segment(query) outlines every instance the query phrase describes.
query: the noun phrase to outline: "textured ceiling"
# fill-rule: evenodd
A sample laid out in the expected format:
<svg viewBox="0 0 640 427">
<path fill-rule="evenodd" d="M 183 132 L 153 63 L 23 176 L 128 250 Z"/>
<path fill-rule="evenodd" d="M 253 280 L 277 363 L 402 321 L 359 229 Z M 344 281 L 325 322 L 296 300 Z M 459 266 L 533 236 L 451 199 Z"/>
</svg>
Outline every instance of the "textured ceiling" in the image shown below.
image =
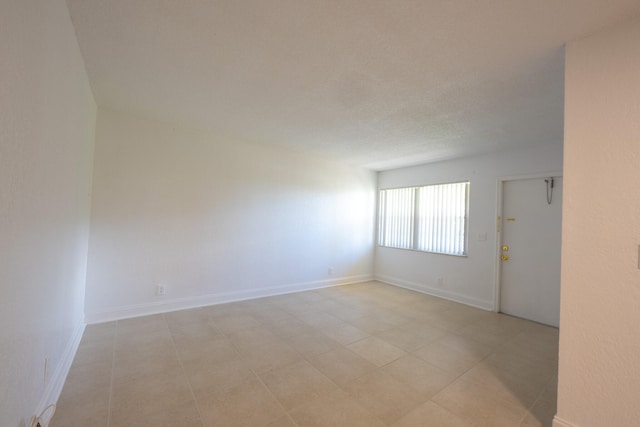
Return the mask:
<svg viewBox="0 0 640 427">
<path fill-rule="evenodd" d="M 206 130 L 237 139 L 307 152 L 378 170 L 487 152 L 532 144 L 560 144 L 563 132 L 563 43 L 640 13 L 639 0 L 483 0 L 404 0 L 67 0 L 97 104 Z"/>
</svg>

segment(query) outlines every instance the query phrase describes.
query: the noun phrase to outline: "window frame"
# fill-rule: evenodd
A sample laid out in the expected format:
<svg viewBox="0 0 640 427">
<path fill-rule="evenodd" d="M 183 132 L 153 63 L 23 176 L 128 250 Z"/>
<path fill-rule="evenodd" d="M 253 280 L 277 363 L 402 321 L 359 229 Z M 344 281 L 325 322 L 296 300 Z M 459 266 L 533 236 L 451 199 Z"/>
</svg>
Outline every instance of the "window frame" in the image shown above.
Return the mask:
<svg viewBox="0 0 640 427">
<path fill-rule="evenodd" d="M 413 186 L 382 188 L 378 189 L 377 218 L 377 232 L 376 238 L 377 246 L 392 249 L 406 250 L 424 253 L 453 256 L 458 257 L 468 257 L 469 253 L 469 222 L 470 200 L 470 190 L 471 184 L 470 180 L 462 180 L 460 181 L 455 181 Z M 462 245 L 463 249 L 461 253 L 442 252 L 429 250 L 419 249 L 418 246 L 419 223 L 420 219 L 419 208 L 419 193 L 421 188 L 443 186 L 453 184 L 465 184 L 464 209 L 464 221 Z M 412 189 L 412 199 L 411 228 L 412 232 L 411 241 L 411 247 L 405 247 L 391 246 L 381 243 L 382 239 L 383 226 L 382 221 L 382 192 L 392 190 L 401 190 L 404 189 Z M 387 224 L 384 225 L 386 231 Z"/>
</svg>

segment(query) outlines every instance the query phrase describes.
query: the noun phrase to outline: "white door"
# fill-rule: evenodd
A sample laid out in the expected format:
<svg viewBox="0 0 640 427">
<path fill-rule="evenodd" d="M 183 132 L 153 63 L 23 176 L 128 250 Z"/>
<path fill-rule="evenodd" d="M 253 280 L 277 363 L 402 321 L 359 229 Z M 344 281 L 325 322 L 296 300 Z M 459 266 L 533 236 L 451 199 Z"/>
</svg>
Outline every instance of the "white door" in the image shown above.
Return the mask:
<svg viewBox="0 0 640 427">
<path fill-rule="evenodd" d="M 501 245 L 500 312 L 554 326 L 559 326 L 560 295 L 562 177 L 554 177 L 553 188 L 548 188 L 547 180 L 551 183 L 550 178 L 542 178 L 504 181 L 502 191 Z"/>
</svg>

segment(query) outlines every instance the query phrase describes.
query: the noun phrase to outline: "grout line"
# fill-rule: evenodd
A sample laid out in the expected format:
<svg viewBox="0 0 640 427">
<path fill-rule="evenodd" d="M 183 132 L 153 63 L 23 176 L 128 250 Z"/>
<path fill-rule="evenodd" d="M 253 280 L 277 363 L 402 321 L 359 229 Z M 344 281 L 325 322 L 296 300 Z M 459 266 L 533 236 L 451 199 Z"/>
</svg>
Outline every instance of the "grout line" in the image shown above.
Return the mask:
<svg viewBox="0 0 640 427">
<path fill-rule="evenodd" d="M 262 385 L 272 397 L 274 400 L 280 407 L 288 418 L 293 422 L 295 426 L 299 425 L 294 421 L 290 415 L 288 410 L 286 409 L 275 395 L 271 390 L 264 382 L 261 377 L 257 374 L 253 368 L 249 368 L 250 370 Z M 290 364 L 282 367 L 288 366 L 292 365 Z"/>
<path fill-rule="evenodd" d="M 178 362 L 183 377 L 187 383 L 190 393 L 195 404 L 199 419 L 203 427 L 204 427 L 204 419 L 202 415 L 198 401 L 196 398 L 190 379 L 185 370 L 184 365 L 178 353 L 173 334 L 169 326 L 166 314 L 162 314 L 163 318 L 169 334 L 173 348 L 175 356 Z"/>
<path fill-rule="evenodd" d="M 384 340 L 388 344 L 403 350 L 406 354 L 402 357 L 410 355 L 435 368 L 451 376 L 452 380 L 423 403 L 431 402 L 458 417 L 463 417 L 432 400 L 438 396 L 453 384 L 493 355 L 498 354 L 510 343 L 517 339 L 524 332 L 524 328 L 498 344 L 487 344 L 481 341 L 476 341 L 491 350 L 461 373 L 455 374 L 429 362 L 417 356 L 415 352 L 442 339 L 442 337 L 431 340 L 413 351 L 407 351 Z M 293 312 L 277 304 L 270 308 L 281 311 L 304 323 L 326 339 L 337 343 L 337 347 L 328 349 L 320 353 L 303 353 L 289 344 L 289 340 L 292 336 L 281 336 L 277 334 L 277 341 L 290 347 L 300 356 L 301 360 L 309 364 L 332 383 L 339 390 L 346 393 L 345 389 L 326 375 L 312 363 L 312 360 L 325 353 L 337 350 L 346 350 L 360 358 L 366 359 L 348 347 L 352 343 L 344 344 L 331 338 L 320 329 L 309 324 Z M 205 420 L 202 415 L 204 406 L 202 410 L 196 397 L 190 376 L 186 372 L 185 365 L 179 355 L 174 335 L 169 325 L 169 317 L 165 313 L 161 313 L 164 324 L 169 334 L 174 353 L 179 365 L 182 376 L 187 382 L 192 399 L 196 406 L 196 410 L 202 426 L 205 427 Z M 112 426 L 112 407 L 114 400 L 114 391 L 117 350 L 121 332 L 119 321 L 115 321 L 115 329 L 112 335 L 111 347 L 111 369 L 108 402 L 107 427 Z M 256 372 L 257 369 L 247 364 L 247 368 L 272 397 L 293 425 L 298 425 L 293 418 L 289 410 L 285 409 L 281 402 L 263 380 L 261 376 L 300 362 L 298 359 L 292 362 L 264 371 L 261 375 Z M 517 425 L 522 425 L 536 405 L 542 402 L 542 398 L 549 385 L 554 379 L 553 374 L 545 383 L 520 419 Z M 207 324 L 223 336 L 228 342 L 239 360 L 244 360 L 238 346 L 229 339 L 230 334 L 220 331 L 213 319 L 207 315 Z M 446 335 L 451 335 L 475 341 L 472 336 L 464 335 L 460 332 L 466 325 L 453 330 L 442 328 Z M 377 366 L 373 369 L 350 381 L 356 381 L 360 378 L 373 372 L 383 372 L 384 367 L 397 360 L 395 359 L 382 366 Z M 356 328 L 357 326 L 321 308 L 317 312 L 335 317 L 341 321 Z M 252 316 L 260 307 L 248 306 L 246 314 Z M 359 401 L 354 401 L 358 406 L 377 419 L 380 419 L 368 409 L 362 406 Z M 341 304 L 340 299 L 322 295 L 311 291 L 306 291 L 313 293 L 329 300 L 333 300 Z M 254 317 L 261 326 L 271 329 L 267 322 Z M 454 345 L 443 344 L 454 353 L 459 351 Z M 483 381 L 467 379 L 474 383 L 485 385 Z M 375 333 L 368 333 L 366 338 L 376 337 Z M 390 329 L 399 328 L 404 324 L 395 326 Z M 410 322 L 419 321 L 410 317 Z M 302 332 L 294 335 L 302 335 L 307 333 Z M 417 407 L 409 411 L 405 415 L 416 409 Z M 429 321 L 420 321 L 426 324 Z"/>
<path fill-rule="evenodd" d="M 108 406 L 107 419 L 107 427 L 110 427 L 111 421 L 112 404 L 113 396 L 113 389 L 115 373 L 116 353 L 117 342 L 119 326 L 119 321 L 115 321 L 114 331 L 112 341 L 112 351 L 111 370 L 109 390 Z"/>
<path fill-rule="evenodd" d="M 543 386 L 531 405 L 527 408 L 527 410 L 522 418 L 518 424 L 519 426 L 523 424 L 527 417 L 527 416 L 532 415 L 531 411 L 536 404 L 541 401 L 542 396 L 546 390 L 549 384 L 554 380 L 554 376 L 552 375 Z"/>
<path fill-rule="evenodd" d="M 247 366 L 254 376 L 267 391 L 271 395 L 274 400 L 280 407 L 284 413 L 296 427 L 298 426 L 289 413 L 289 411 L 285 408 L 277 397 L 266 384 L 261 377 L 255 370 L 253 367 Z M 229 343 L 233 348 L 242 361 L 242 356 L 240 351 L 238 347 L 229 339 Z M 260 327 L 264 327 L 269 329 L 267 325 L 266 326 L 262 320 L 257 319 L 250 314 L 249 315 L 253 318 L 260 324 Z M 288 345 L 283 337 L 276 336 L 278 341 Z M 293 362 L 277 368 L 278 369 L 286 367 L 294 364 L 299 362 Z M 292 348 L 295 352 L 299 354 L 302 359 L 306 361 L 303 354 L 296 350 Z M 227 340 L 228 338 L 227 333 L 221 332 Z"/>
</svg>

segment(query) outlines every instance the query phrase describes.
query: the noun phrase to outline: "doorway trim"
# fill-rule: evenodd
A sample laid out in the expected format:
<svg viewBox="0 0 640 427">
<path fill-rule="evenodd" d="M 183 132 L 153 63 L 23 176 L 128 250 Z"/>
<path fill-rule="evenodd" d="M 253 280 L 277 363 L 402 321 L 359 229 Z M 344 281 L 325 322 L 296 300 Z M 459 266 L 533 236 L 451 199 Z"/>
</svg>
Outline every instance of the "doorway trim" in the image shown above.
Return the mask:
<svg viewBox="0 0 640 427">
<path fill-rule="evenodd" d="M 501 275 L 501 262 L 500 262 L 502 234 L 501 226 L 502 216 L 503 188 L 503 182 L 533 179 L 541 179 L 549 177 L 563 177 L 563 171 L 550 171 L 549 172 L 521 175 L 501 176 L 497 178 L 496 189 L 497 193 L 497 202 L 495 220 L 496 234 L 494 261 L 494 305 L 493 312 L 500 312 Z"/>
</svg>

